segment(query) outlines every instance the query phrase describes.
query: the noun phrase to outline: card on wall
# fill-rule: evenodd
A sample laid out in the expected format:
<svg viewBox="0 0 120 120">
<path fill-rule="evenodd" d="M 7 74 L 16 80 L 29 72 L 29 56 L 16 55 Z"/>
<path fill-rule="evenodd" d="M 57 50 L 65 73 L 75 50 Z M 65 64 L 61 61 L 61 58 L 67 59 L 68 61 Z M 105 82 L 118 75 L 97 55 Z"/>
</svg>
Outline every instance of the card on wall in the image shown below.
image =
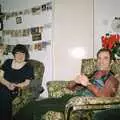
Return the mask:
<svg viewBox="0 0 120 120">
<path fill-rule="evenodd" d="M 22 22 L 22 17 L 20 16 L 21 17 L 16 17 L 16 24 L 21 24 Z"/>
<path fill-rule="evenodd" d="M 3 21 L 4 20 L 0 19 L 0 31 L 3 30 Z"/>
</svg>

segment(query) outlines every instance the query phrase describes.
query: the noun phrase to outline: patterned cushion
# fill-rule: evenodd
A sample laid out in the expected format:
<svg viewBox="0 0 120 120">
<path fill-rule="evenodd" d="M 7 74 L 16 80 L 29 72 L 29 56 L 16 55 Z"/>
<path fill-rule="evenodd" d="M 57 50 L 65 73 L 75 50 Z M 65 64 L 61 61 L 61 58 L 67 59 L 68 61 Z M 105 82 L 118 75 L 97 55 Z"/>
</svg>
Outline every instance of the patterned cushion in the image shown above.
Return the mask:
<svg viewBox="0 0 120 120">
<path fill-rule="evenodd" d="M 81 73 L 83 73 L 89 77 L 90 76 L 91 76 L 96 69 L 96 59 L 91 58 L 89 59 L 82 59 L 81 69 Z"/>
<path fill-rule="evenodd" d="M 63 117 L 64 119 L 64 114 L 61 112 L 49 111 L 44 115 L 42 116 L 42 120 L 64 120 Z"/>
<path fill-rule="evenodd" d="M 114 60 L 112 65 L 111 66 L 111 71 L 115 74 L 120 74 L 120 59 L 116 60 Z"/>
<path fill-rule="evenodd" d="M 35 60 L 29 60 L 30 64 L 32 65 L 34 69 L 34 74 L 35 72 L 34 76 L 35 74 L 35 80 L 40 80 L 42 84 L 42 82 L 43 76 L 45 68 L 44 69 L 44 64 L 42 62 Z"/>
<path fill-rule="evenodd" d="M 73 94 L 74 92 L 66 88 L 66 87 L 68 83 L 68 81 L 50 81 L 47 83 L 48 93 L 48 97 L 60 97 L 64 95 L 65 94 Z"/>
</svg>

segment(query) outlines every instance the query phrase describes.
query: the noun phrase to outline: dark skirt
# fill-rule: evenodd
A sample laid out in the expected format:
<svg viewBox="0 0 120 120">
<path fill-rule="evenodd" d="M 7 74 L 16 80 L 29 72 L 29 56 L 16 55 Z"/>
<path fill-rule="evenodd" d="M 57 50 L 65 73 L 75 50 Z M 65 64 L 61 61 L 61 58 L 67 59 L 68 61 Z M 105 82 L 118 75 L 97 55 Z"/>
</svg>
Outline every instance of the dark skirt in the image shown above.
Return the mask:
<svg viewBox="0 0 120 120">
<path fill-rule="evenodd" d="M 12 117 L 12 102 L 14 99 L 14 98 L 19 94 L 14 91 L 11 91 L 6 87 L 0 84 L 0 120 L 13 120 Z"/>
<path fill-rule="evenodd" d="M 12 120 L 12 100 L 10 94 L 10 92 L 6 87 L 0 86 L 0 120 Z"/>
</svg>

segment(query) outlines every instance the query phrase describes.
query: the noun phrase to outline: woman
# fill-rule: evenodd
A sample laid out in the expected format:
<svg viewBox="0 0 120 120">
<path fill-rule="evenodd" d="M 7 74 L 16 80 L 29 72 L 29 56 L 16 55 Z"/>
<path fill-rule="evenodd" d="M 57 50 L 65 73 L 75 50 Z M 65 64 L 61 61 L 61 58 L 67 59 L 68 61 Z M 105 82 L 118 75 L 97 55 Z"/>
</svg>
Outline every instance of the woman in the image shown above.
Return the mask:
<svg viewBox="0 0 120 120">
<path fill-rule="evenodd" d="M 19 44 L 15 46 L 12 52 L 14 59 L 9 59 L 4 62 L 1 69 L 3 72 L 3 78 L 1 75 L 0 86 L 0 120 L 12 120 L 12 102 L 14 99 L 18 94 L 18 89 L 22 89 L 28 86 L 31 80 L 34 78 L 33 67 L 27 62 L 29 58 L 29 54 L 27 48 L 23 45 Z"/>
</svg>

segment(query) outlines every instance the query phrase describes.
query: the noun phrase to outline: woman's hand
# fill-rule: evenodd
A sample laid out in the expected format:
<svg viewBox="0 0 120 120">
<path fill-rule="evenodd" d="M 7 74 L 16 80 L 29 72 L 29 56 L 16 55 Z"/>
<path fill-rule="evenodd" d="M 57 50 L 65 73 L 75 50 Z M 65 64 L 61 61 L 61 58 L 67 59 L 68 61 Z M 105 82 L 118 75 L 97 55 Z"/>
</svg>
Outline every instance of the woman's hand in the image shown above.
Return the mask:
<svg viewBox="0 0 120 120">
<path fill-rule="evenodd" d="M 16 88 L 17 87 L 21 89 L 23 89 L 29 85 L 30 81 L 31 80 L 25 80 L 24 82 L 16 84 Z"/>
<path fill-rule="evenodd" d="M 24 88 L 24 84 L 23 83 L 19 83 L 15 85 L 17 86 L 16 87 L 23 89 Z"/>
<path fill-rule="evenodd" d="M 8 89 L 12 91 L 13 90 L 16 88 L 16 84 L 12 83 L 7 83 L 6 85 Z"/>
<path fill-rule="evenodd" d="M 89 84 L 89 80 L 88 77 L 83 74 L 79 74 L 81 75 L 76 76 L 75 81 L 77 84 L 82 84 L 80 85 L 87 86 Z"/>
</svg>

